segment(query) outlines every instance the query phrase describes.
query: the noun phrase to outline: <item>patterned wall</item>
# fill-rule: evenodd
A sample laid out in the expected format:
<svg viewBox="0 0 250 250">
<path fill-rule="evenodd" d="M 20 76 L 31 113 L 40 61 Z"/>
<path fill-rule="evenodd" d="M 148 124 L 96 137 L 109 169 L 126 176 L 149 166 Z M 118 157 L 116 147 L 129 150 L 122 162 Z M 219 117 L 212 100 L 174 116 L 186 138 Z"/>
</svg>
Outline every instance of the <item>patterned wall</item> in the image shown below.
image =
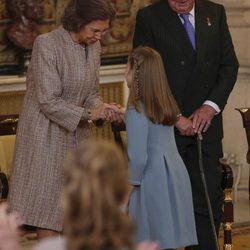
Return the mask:
<svg viewBox="0 0 250 250">
<path fill-rule="evenodd" d="M 130 51 L 131 47 L 131 40 L 132 38 L 135 20 L 135 16 L 138 9 L 151 3 L 154 0 L 109 0 L 115 9 L 117 13 L 116 19 L 113 21 L 112 27 L 103 40 L 103 57 L 112 57 L 116 56 L 125 55 Z M 12 45 L 8 40 L 6 36 L 6 30 L 11 21 L 11 20 L 6 9 L 6 0 L 0 0 L 0 65 L 13 64 L 17 63 L 15 50 Z M 67 5 L 68 0 L 45 0 L 45 16 L 39 24 L 39 28 L 42 33 L 50 31 L 59 25 L 60 25 L 60 18 L 66 5 Z"/>
</svg>

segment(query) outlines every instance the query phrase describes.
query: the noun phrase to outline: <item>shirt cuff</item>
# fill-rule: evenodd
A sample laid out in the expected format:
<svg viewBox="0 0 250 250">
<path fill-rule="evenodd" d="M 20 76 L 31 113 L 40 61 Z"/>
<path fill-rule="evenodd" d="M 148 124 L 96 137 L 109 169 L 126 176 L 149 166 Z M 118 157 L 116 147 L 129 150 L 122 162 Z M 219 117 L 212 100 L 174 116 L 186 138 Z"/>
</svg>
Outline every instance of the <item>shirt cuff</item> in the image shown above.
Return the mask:
<svg viewBox="0 0 250 250">
<path fill-rule="evenodd" d="M 221 111 L 221 110 L 217 104 L 211 101 L 207 100 L 202 104 L 210 106 L 216 111 L 216 115 L 220 113 Z"/>
</svg>

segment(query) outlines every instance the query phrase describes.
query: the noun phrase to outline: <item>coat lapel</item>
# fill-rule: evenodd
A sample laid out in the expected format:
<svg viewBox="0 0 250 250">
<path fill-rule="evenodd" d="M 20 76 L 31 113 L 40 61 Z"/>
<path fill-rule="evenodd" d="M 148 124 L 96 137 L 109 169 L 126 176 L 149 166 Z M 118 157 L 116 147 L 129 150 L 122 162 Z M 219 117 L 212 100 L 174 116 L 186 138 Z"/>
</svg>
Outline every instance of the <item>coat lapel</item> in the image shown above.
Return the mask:
<svg viewBox="0 0 250 250">
<path fill-rule="evenodd" d="M 197 0 L 196 2 L 195 9 L 195 21 L 196 39 L 197 59 L 197 63 L 204 61 L 205 57 L 206 57 L 206 53 L 209 40 L 209 34 L 211 33 L 212 23 L 211 17 L 208 12 L 204 7 L 201 2 L 202 1 Z"/>
</svg>

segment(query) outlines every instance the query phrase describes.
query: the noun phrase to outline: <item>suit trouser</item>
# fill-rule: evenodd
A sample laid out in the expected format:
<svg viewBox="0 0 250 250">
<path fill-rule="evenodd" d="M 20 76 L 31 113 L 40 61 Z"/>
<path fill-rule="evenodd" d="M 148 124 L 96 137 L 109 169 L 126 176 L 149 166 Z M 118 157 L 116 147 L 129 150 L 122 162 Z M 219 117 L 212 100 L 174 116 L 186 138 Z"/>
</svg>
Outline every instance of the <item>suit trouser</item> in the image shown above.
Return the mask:
<svg viewBox="0 0 250 250">
<path fill-rule="evenodd" d="M 189 248 L 185 248 L 188 249 L 211 250 L 215 249 L 213 233 L 212 231 L 205 195 L 199 168 L 197 143 L 195 138 L 188 138 L 183 140 L 181 137 L 176 136 L 176 140 L 179 152 L 183 159 L 188 171 L 190 178 L 192 188 L 193 200 L 195 216 L 196 228 L 199 245 L 199 247 Z M 221 187 L 221 168 L 219 162 L 219 156 L 220 158 L 222 153 L 222 149 L 221 142 L 206 143 L 202 142 L 202 153 L 204 169 L 209 194 L 214 217 L 217 234 L 218 236 L 218 233 L 222 216 L 223 194 L 223 191 Z"/>
</svg>

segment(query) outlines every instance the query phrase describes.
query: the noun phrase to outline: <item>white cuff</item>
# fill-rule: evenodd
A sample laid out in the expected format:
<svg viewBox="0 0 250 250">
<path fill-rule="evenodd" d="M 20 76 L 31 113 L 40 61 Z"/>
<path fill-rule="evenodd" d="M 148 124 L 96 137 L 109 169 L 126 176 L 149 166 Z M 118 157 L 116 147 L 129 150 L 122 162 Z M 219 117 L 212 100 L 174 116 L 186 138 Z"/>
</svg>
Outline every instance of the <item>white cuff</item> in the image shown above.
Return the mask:
<svg viewBox="0 0 250 250">
<path fill-rule="evenodd" d="M 211 106 L 216 112 L 216 114 L 218 114 L 222 111 L 221 110 L 217 104 L 211 101 L 207 100 L 203 103 L 203 104 Z"/>
</svg>

